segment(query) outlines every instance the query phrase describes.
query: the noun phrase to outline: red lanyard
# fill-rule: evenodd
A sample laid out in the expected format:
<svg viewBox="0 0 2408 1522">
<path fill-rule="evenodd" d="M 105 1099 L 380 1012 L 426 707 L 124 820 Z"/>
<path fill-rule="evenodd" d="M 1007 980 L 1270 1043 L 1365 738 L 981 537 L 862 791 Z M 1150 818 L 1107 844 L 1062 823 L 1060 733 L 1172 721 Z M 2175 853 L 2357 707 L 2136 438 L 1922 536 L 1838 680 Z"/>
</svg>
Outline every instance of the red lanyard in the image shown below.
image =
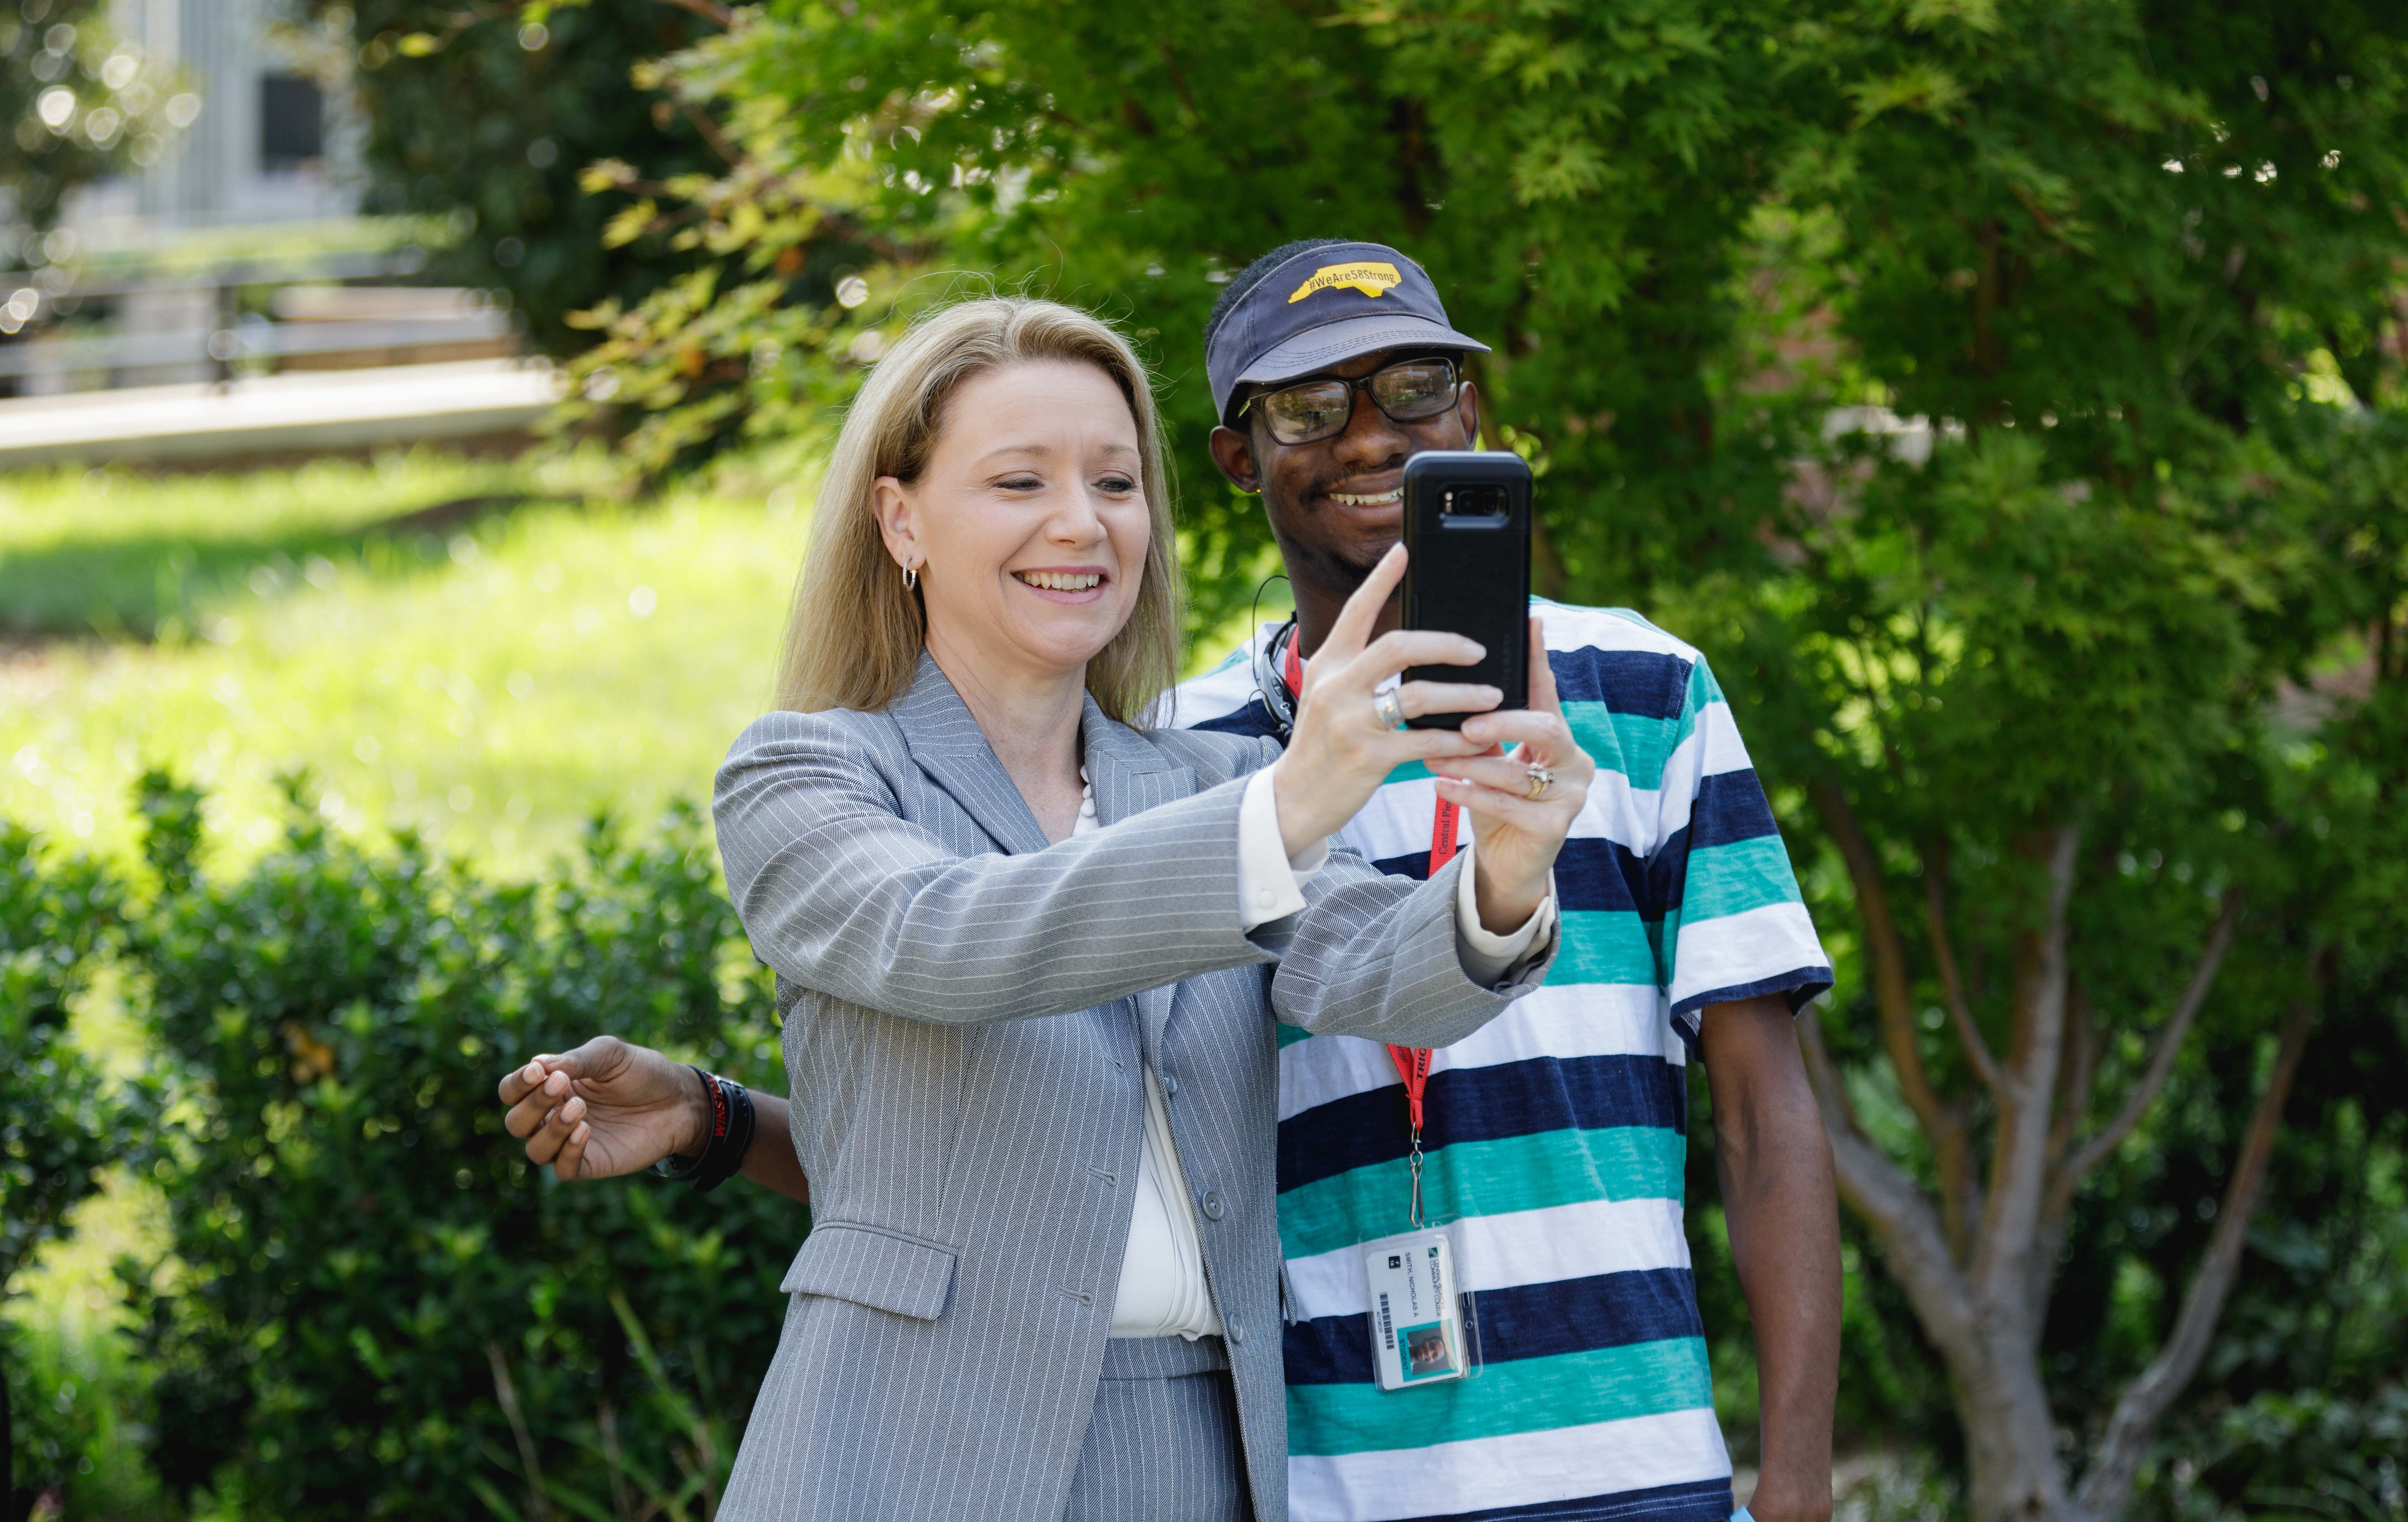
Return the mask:
<svg viewBox="0 0 2408 1522">
<path fill-rule="evenodd" d="M 1422 1136 L 1425 1121 L 1425 1095 L 1432 1061 L 1432 1049 L 1391 1044 L 1386 1047 L 1405 1089 L 1411 1132 L 1412 1224 L 1417 1229 L 1422 1223 Z M 1459 808 L 1442 797 L 1435 803 L 1427 876 L 1435 876 L 1458 852 Z M 1292 632 L 1282 666 L 1282 674 L 1289 690 L 1292 707 L 1301 704 L 1302 665 L 1296 635 Z"/>
</svg>

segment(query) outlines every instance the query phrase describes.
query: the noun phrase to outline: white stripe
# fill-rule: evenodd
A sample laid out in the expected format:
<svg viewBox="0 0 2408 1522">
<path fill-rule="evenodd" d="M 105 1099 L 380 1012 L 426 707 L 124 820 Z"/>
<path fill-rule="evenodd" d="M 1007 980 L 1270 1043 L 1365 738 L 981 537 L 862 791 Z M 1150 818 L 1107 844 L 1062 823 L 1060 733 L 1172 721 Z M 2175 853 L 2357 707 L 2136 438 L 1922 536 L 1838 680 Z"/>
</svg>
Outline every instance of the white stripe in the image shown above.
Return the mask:
<svg viewBox="0 0 2408 1522">
<path fill-rule="evenodd" d="M 1433 1054 L 1432 1071 L 1486 1067 L 1543 1057 L 1566 1059 L 1603 1055 L 1653 1055 L 1678 1066 L 1685 1062 L 1685 1049 L 1670 1029 L 1669 1004 L 1653 984 L 1573 984 L 1542 986 L 1525 996 L 1473 1036 Z M 1324 1035 L 1291 1043 L 1280 1053 L 1279 1112 L 1283 1121 L 1333 1100 L 1398 1084 L 1399 1079 L 1384 1044 L 1358 1037 Z"/>
<path fill-rule="evenodd" d="M 1749 769 L 1752 764 L 1735 720 L 1727 702 L 1717 700 L 1697 711 L 1693 735 L 1703 743 L 1702 775 L 1709 776 Z"/>
<path fill-rule="evenodd" d="M 1799 902 L 1784 902 L 1682 925 L 1675 953 L 1675 975 L 1670 997 L 1674 1004 L 1697 994 L 1754 984 L 1799 969 L 1828 965 L 1828 959 L 1817 940 L 1806 908 Z"/>
<path fill-rule="evenodd" d="M 1168 727 L 1186 728 L 1237 711 L 1256 695 L 1251 661 L 1241 660 L 1227 668 L 1190 680 L 1175 688 Z"/>
<path fill-rule="evenodd" d="M 1453 1246 L 1463 1285 L 1474 1293 L 1607 1274 L 1691 1266 L 1679 1200 L 1657 1199 L 1588 1201 L 1495 1215 L 1469 1217 L 1453 1224 Z M 1366 1314 L 1368 1299 L 1361 1245 L 1353 1245 L 1287 1262 L 1297 1314 L 1305 1319 Z"/>
<path fill-rule="evenodd" d="M 1618 1491 L 1705 1482 L 1730 1475 L 1730 1463 L 1711 1408 L 1699 1408 L 1649 1416 L 1440 1444 L 1427 1448 L 1289 1457 L 1289 1513 L 1292 1522 L 1377 1522 L 1579 1500 L 1595 1494 L 1599 1474 L 1610 1472 Z M 1601 1453 L 1615 1456 L 1610 1467 L 1598 1462 Z"/>
<path fill-rule="evenodd" d="M 1703 659 L 1697 648 L 1645 622 L 1632 610 L 1543 603 L 1534 596 L 1530 611 L 1543 621 L 1545 648 L 1552 652 L 1569 652 L 1588 648 L 1655 653 L 1696 664 Z"/>
</svg>

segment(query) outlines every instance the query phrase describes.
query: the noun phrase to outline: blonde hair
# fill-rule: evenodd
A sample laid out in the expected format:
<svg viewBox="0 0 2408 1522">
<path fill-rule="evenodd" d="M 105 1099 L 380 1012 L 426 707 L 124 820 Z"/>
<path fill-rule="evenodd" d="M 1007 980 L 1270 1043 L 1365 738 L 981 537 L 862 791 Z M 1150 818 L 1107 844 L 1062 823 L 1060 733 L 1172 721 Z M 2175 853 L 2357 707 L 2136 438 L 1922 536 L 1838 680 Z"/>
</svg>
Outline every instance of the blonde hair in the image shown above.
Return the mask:
<svg viewBox="0 0 2408 1522">
<path fill-rule="evenodd" d="M 810 538 L 786 629 L 778 700 L 790 711 L 882 710 L 901 696 L 913 682 L 925 636 L 924 606 L 884 545 L 874 510 L 873 484 L 882 476 L 916 481 L 935 449 L 951 395 L 975 376 L 1010 365 L 1051 360 L 1095 365 L 1117 382 L 1136 424 L 1151 536 L 1135 604 L 1126 624 L 1086 666 L 1086 688 L 1108 715 L 1139 725 L 1176 676 L 1180 615 L 1172 503 L 1159 422 L 1143 365 L 1122 334 L 1103 320 L 1062 304 L 1027 297 L 993 297 L 957 303 L 925 315 L 880 360 L 848 412 L 819 490 Z"/>
</svg>

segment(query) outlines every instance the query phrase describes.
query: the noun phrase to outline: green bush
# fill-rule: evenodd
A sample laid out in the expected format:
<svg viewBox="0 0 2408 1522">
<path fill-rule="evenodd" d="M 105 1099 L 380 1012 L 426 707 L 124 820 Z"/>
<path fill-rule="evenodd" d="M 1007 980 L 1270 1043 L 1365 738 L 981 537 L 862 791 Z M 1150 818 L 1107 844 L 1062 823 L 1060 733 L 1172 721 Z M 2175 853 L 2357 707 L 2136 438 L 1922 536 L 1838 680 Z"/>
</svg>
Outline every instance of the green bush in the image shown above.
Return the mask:
<svg viewBox="0 0 2408 1522">
<path fill-rule="evenodd" d="M 70 1212 L 95 1190 L 130 1112 L 125 1098 L 67 1037 L 69 1005 L 86 987 L 99 955 L 120 924 L 120 892 L 104 871 L 88 859 L 50 860 L 29 830 L 0 820 L 0 1295 L 39 1245 L 65 1231 Z M 12 1519 L 23 1510 L 19 1499 L 64 1483 L 75 1448 L 60 1440 L 48 1399 L 37 1406 L 30 1397 L 49 1383 L 29 1378 L 32 1349 L 19 1347 L 6 1322 L 0 1322 L 0 1449 L 12 1455 L 10 1472 L 0 1477 L 0 1494 Z"/>
<path fill-rule="evenodd" d="M 707 1515 L 779 1330 L 779 1275 L 807 1227 L 802 1211 L 762 1191 L 738 1188 L 706 1199 L 651 1180 L 565 1186 L 529 1166 L 501 1127 L 494 1084 L 511 1060 L 607 1029 L 753 1080 L 775 1070 L 768 997 L 742 947 L 697 815 L 683 808 L 642 845 L 597 821 L 583 859 L 543 886 L 484 883 L 407 836 L 376 849 L 325 828 L 296 784 L 284 841 L 241 875 L 220 880 L 194 871 L 195 797 L 155 774 L 145 783 L 152 869 L 185 891 L 165 895 L 129 939 L 168 1099 L 148 1164 L 170 1202 L 175 1266 L 158 1292 L 132 1273 L 155 1382 L 154 1464 L 171 1491 L 214 1490 L 222 1509 L 289 1520 L 396 1515 L 525 1518 Z"/>
</svg>

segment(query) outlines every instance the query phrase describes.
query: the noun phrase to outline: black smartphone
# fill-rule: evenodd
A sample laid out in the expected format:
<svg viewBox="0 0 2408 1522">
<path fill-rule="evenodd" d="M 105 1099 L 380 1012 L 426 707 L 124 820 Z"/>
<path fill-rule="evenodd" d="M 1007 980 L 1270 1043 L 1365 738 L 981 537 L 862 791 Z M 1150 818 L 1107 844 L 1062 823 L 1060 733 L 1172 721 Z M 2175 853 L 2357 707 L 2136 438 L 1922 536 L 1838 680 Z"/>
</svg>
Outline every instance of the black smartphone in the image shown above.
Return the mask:
<svg viewBox="0 0 2408 1522">
<path fill-rule="evenodd" d="M 1402 486 L 1403 539 L 1410 555 L 1402 590 L 1404 627 L 1458 632 L 1479 642 L 1487 653 L 1478 665 L 1410 667 L 1403 680 L 1494 685 L 1503 693 L 1502 710 L 1527 707 L 1527 630 L 1530 570 L 1532 476 L 1520 455 L 1505 451 L 1447 451 L 1414 453 L 1405 464 Z M 1459 728 L 1467 713 L 1446 712 L 1413 717 L 1408 723 L 1414 727 Z"/>
</svg>

